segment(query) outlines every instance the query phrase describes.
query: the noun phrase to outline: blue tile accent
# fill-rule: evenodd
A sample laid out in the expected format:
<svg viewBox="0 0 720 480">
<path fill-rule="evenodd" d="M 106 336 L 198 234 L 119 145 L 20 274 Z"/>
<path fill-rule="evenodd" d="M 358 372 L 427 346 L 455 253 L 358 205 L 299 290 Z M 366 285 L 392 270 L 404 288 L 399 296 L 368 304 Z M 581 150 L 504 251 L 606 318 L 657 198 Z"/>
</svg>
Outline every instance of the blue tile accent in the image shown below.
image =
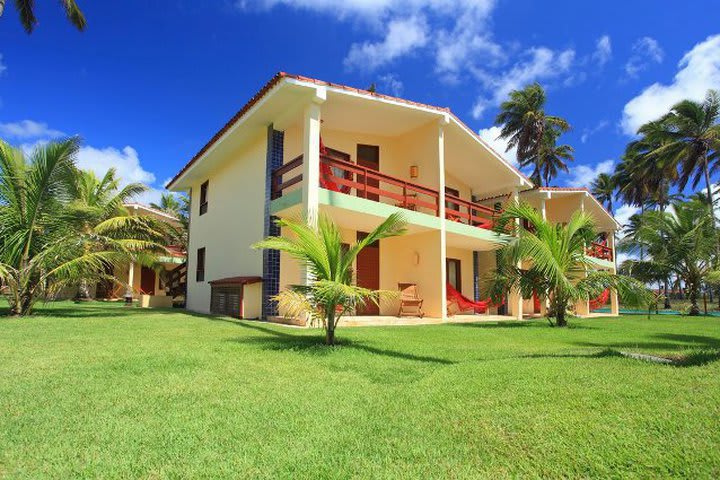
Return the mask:
<svg viewBox="0 0 720 480">
<path fill-rule="evenodd" d="M 475 302 L 480 301 L 480 289 L 479 266 L 479 254 L 477 251 L 473 251 L 473 271 L 474 293 L 474 298 Z"/>
<path fill-rule="evenodd" d="M 272 171 L 283 165 L 284 132 L 275 130 L 272 124 L 267 128 L 266 181 L 264 212 L 264 237 L 280 235 L 280 229 L 275 223 L 276 217 L 270 215 L 271 189 Z M 277 314 L 277 305 L 271 298 L 279 293 L 280 267 L 280 252 L 275 250 L 263 250 L 263 293 L 262 314 L 263 318 Z"/>
</svg>

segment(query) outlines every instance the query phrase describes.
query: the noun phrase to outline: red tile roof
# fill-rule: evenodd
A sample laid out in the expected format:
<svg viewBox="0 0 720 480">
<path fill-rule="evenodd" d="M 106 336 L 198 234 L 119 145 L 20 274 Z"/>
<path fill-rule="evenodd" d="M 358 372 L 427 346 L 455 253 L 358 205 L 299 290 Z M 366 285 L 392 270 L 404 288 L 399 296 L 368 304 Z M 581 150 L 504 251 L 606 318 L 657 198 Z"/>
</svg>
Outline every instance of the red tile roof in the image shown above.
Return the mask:
<svg viewBox="0 0 720 480">
<path fill-rule="evenodd" d="M 353 92 L 405 104 L 429 109 L 449 114 L 460 125 L 464 127 L 485 146 L 501 158 L 504 158 L 493 150 L 475 131 L 470 128 L 446 107 L 442 107 L 416 102 L 401 98 L 335 83 L 298 75 L 291 74 L 284 72 L 278 72 L 220 129 L 166 185 L 167 189 L 174 183 L 204 154 L 239 120 L 261 99 L 276 85 L 284 78 L 289 78 L 314 84 Z M 532 183 L 527 176 L 514 166 L 506 162 L 508 166 L 530 183 Z"/>
</svg>

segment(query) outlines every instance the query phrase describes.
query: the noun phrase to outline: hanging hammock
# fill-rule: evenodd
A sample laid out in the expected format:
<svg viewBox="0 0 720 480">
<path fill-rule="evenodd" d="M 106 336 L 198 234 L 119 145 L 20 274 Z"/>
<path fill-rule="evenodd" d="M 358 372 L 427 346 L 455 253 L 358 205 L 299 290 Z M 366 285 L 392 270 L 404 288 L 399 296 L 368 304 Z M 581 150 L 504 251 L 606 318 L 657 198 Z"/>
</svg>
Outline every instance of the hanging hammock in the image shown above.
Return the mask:
<svg viewBox="0 0 720 480">
<path fill-rule="evenodd" d="M 605 289 L 598 297 L 589 301 L 589 306 L 591 311 L 596 310 L 600 308 L 606 304 L 609 298 L 610 293 L 610 289 Z"/>
<path fill-rule="evenodd" d="M 459 311 L 463 311 L 472 310 L 476 313 L 486 313 L 488 308 L 494 306 L 498 306 L 489 299 L 482 301 L 474 301 L 464 296 L 459 292 L 449 283 L 446 284 L 447 300 L 448 304 L 454 303 L 458 307 Z M 502 301 L 500 305 L 505 304 Z"/>
</svg>

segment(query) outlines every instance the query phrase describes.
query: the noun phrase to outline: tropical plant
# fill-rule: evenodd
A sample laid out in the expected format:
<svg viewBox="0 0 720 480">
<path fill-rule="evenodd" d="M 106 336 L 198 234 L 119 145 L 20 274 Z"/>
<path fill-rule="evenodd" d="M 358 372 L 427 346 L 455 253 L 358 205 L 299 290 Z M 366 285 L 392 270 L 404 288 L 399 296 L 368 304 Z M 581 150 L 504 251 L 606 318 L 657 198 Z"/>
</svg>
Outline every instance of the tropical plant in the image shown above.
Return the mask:
<svg viewBox="0 0 720 480">
<path fill-rule="evenodd" d="M 590 190 L 593 196 L 606 207 L 611 214 L 613 213 L 613 200 L 615 195 L 616 185 L 614 177 L 606 173 L 600 173 L 597 178 L 593 180 L 590 186 Z"/>
<path fill-rule="evenodd" d="M 77 171 L 72 191 L 72 200 L 68 205 L 69 218 L 73 220 L 78 230 L 88 238 L 92 235 L 96 227 L 104 222 L 108 225 L 113 224 L 115 229 L 122 228 L 125 232 L 143 235 L 158 229 L 150 218 L 131 217 L 124 204 L 148 189 L 143 183 L 133 183 L 121 187 L 115 168 L 110 168 L 100 179 L 91 170 L 81 170 Z M 82 299 L 90 298 L 89 282 L 85 279 L 81 279 L 78 286 L 77 298 Z M 93 242 L 85 242 L 84 247 L 84 253 L 88 254 L 93 249 L 99 247 Z"/>
<path fill-rule="evenodd" d="M 569 130 L 570 126 L 568 122 L 560 117 L 547 115 L 544 110 L 546 99 L 545 91 L 539 83 L 534 83 L 521 90 L 512 91 L 509 98 L 500 105 L 500 113 L 496 116 L 495 124 L 501 126 L 501 132 L 498 138 L 507 139 L 508 143 L 506 151 L 517 147 L 517 157 L 521 168 L 534 164 L 537 177 L 541 178 L 540 169 L 538 161 L 542 159 L 541 150 L 552 145 L 559 135 Z M 562 160 L 570 152 L 566 149 L 554 153 Z M 547 151 L 545 157 L 553 156 L 552 151 Z"/>
<path fill-rule="evenodd" d="M 107 278 L 105 272 L 134 258 L 143 263 L 151 263 L 154 258 L 153 252 L 163 250 L 156 240 L 158 235 L 148 228 L 141 234 L 124 219 L 111 218 L 101 221 L 88 231 L 79 228 L 79 210 L 70 206 L 74 200 L 78 185 L 75 159 L 80 145 L 77 138 L 37 146 L 29 156 L 0 140 L 0 258 L 0 279 L 7 285 L 11 315 L 25 315 L 30 313 L 37 300 L 50 296 L 64 287 L 86 280 Z"/>
<path fill-rule="evenodd" d="M 176 196 L 170 193 L 162 193 L 159 204 L 154 202 L 150 204 L 151 207 L 169 214 L 179 217 L 181 213 L 182 207 L 181 203 Z"/>
<path fill-rule="evenodd" d="M 636 231 L 632 237 L 628 237 L 619 243 L 619 248 L 631 254 L 643 248 L 650 258 L 638 260 L 627 260 L 623 265 L 624 270 L 645 275 L 660 271 L 667 279 L 667 273 L 673 273 L 685 283 L 691 304 L 690 315 L 698 315 L 700 310 L 697 303 L 703 284 L 714 269 L 713 258 L 717 242 L 717 237 L 712 220 L 707 214 L 707 206 L 698 201 L 680 202 L 675 200 L 672 204 L 672 211 L 648 211 L 642 214 Z"/>
<path fill-rule="evenodd" d="M 555 128 L 546 128 L 543 142 L 536 155 L 530 158 L 530 163 L 535 164 L 535 169 L 532 178 L 535 183 L 539 185 L 544 181 L 545 186 L 549 186 L 550 180 L 556 176 L 560 170 L 568 172 L 567 162 L 574 160 L 574 149 L 569 144 L 557 145 L 557 139 L 561 133 Z"/>
<path fill-rule="evenodd" d="M 516 238 L 499 250 L 497 267 L 487 281 L 486 288 L 493 299 L 499 302 L 508 291 L 519 291 L 525 299 L 537 295 L 542 301 L 549 300 L 548 320 L 561 328 L 567 325 L 566 315 L 569 307 L 579 301 L 587 301 L 598 296 L 606 289 L 615 290 L 625 304 L 647 304 L 650 298 L 648 290 L 639 282 L 633 278 L 596 269 L 595 263 L 586 254 L 586 245 L 597 237 L 592 216 L 583 212 L 574 213 L 567 224 L 555 223 L 545 220 L 535 208 L 525 203 L 513 203 L 500 216 L 499 228 L 510 228 L 516 232 Z"/>
<path fill-rule="evenodd" d="M 169 226 L 169 240 L 172 245 L 178 246 L 186 250 L 188 242 L 189 222 L 190 204 L 187 196 L 183 194 L 178 196 L 170 193 L 163 193 L 159 203 L 151 203 L 151 207 L 173 216 L 177 218 L 179 223 L 179 227 Z"/>
<path fill-rule="evenodd" d="M 284 219 L 277 220 L 278 226 L 289 231 L 289 235 L 282 237 L 270 237 L 254 245 L 256 249 L 280 250 L 300 262 L 309 278 L 308 284 L 302 285 L 294 285 L 278 294 L 275 299 L 278 303 L 279 309 L 286 315 L 297 318 L 308 318 L 313 322 L 322 324 L 326 333 L 326 344 L 335 345 L 335 330 L 342 316 L 369 301 L 378 303 L 383 296 L 391 295 L 391 292 L 376 291 L 353 285 L 353 263 L 358 254 L 367 246 L 382 239 L 403 234 L 405 230 L 405 222 L 401 214 L 396 213 L 391 215 L 364 238 L 349 247 L 344 246 L 339 229 L 329 217 L 320 216 L 316 227 L 303 221 Z"/>
<path fill-rule="evenodd" d="M 38 22 L 35 13 L 35 9 L 34 0 L 14 0 L 14 4 L 18 12 L 23 27 L 27 33 L 31 33 Z M 86 24 L 86 20 L 75 0 L 61 0 L 60 2 L 71 24 L 81 31 L 85 30 Z M 6 0 L 0 0 L 0 17 L 3 16 Z"/>
</svg>

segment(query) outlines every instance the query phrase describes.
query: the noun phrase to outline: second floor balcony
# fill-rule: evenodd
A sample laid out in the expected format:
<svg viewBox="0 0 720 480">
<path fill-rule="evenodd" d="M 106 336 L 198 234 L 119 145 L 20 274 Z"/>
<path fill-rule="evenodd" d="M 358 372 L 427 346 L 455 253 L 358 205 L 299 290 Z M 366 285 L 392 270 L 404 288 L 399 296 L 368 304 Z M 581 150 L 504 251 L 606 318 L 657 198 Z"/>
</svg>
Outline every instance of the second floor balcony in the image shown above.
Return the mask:
<svg viewBox="0 0 720 480">
<path fill-rule="evenodd" d="M 443 195 L 436 189 L 381 172 L 375 169 L 359 165 L 339 156 L 320 154 L 319 186 L 323 189 L 372 201 L 387 204 L 404 209 L 437 217 L 443 213 L 447 220 L 487 230 L 492 230 L 501 211 L 459 197 L 447 192 Z M 273 201 L 303 187 L 303 156 L 299 155 L 287 163 L 272 172 L 272 187 L 271 194 Z"/>
</svg>

